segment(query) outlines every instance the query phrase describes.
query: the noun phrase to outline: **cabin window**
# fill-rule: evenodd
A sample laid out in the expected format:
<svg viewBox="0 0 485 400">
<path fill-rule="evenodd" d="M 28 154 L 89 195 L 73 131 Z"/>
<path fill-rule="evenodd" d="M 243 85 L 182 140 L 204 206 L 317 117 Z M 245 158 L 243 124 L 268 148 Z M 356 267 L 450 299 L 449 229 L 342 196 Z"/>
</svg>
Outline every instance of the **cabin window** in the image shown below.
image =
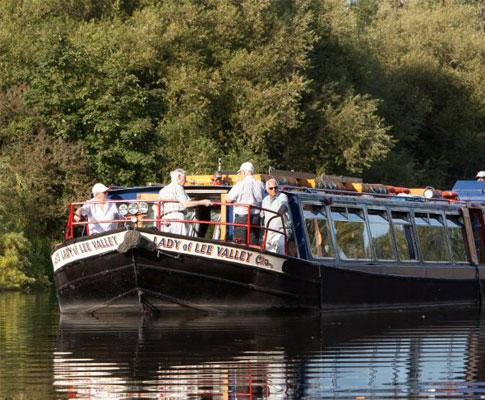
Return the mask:
<svg viewBox="0 0 485 400">
<path fill-rule="evenodd" d="M 466 247 L 466 235 L 464 227 L 463 219 L 458 215 L 447 215 L 446 220 L 451 247 L 453 259 L 456 262 L 469 262 L 468 253 Z"/>
<path fill-rule="evenodd" d="M 335 258 L 335 252 L 332 243 L 329 222 L 324 206 L 320 205 L 304 204 L 303 206 L 305 225 L 310 249 L 313 256 L 319 257 Z"/>
<path fill-rule="evenodd" d="M 449 260 L 446 244 L 445 230 L 441 215 L 437 214 L 419 213 L 415 213 L 415 221 L 417 232 L 424 261 L 433 262 L 443 262 Z"/>
<path fill-rule="evenodd" d="M 416 261 L 417 258 L 414 235 L 412 226 L 410 219 L 409 213 L 403 212 L 394 211 L 391 213 L 392 217 L 393 229 L 397 247 L 398 256 L 401 261 Z"/>
<path fill-rule="evenodd" d="M 377 260 L 396 260 L 393 243 L 390 223 L 388 217 L 387 212 L 383 210 L 374 210 L 368 209 L 368 220 Z"/>
<path fill-rule="evenodd" d="M 362 209 L 341 207 L 332 207 L 331 211 L 333 220 L 339 254 L 341 258 L 345 260 L 350 259 L 371 259 L 371 253 L 370 240 L 368 236 L 363 211 Z"/>
</svg>

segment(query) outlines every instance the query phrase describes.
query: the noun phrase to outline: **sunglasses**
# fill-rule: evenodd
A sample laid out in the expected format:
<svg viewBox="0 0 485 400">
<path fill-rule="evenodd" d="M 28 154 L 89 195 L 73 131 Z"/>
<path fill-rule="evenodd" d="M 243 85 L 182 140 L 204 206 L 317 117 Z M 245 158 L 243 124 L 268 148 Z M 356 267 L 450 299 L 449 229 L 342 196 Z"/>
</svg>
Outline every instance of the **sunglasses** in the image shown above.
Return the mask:
<svg viewBox="0 0 485 400">
<path fill-rule="evenodd" d="M 268 190 L 276 190 L 279 188 L 277 187 L 268 187 Z"/>
</svg>

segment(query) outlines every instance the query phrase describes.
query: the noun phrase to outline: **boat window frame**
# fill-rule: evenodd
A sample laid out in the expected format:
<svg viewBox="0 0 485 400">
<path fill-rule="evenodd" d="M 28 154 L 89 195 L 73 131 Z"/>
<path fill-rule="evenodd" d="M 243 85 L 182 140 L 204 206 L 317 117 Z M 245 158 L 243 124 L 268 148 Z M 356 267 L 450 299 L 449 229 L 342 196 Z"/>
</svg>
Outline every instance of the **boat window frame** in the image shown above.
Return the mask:
<svg viewBox="0 0 485 400">
<path fill-rule="evenodd" d="M 339 262 L 352 262 L 363 263 L 374 262 L 376 261 L 375 254 L 373 246 L 373 242 L 370 231 L 370 228 L 368 224 L 367 208 L 367 204 L 357 204 L 345 202 L 336 202 L 328 206 L 329 212 L 329 217 L 331 222 L 330 227 L 332 234 L 334 238 L 335 244 L 336 257 Z M 334 221 L 332 212 L 332 208 L 345 208 L 348 216 L 348 210 L 349 208 L 361 210 L 363 217 L 363 223 L 369 239 L 370 247 L 370 258 L 342 258 L 340 252 L 337 240 L 337 235 L 335 229 Z M 354 223 L 357 221 L 349 221 Z"/>
<path fill-rule="evenodd" d="M 366 219 L 368 226 L 369 233 L 371 240 L 371 244 L 373 252 L 373 261 L 380 263 L 387 264 L 391 263 L 394 264 L 400 262 L 397 249 L 397 244 L 396 239 L 394 235 L 394 227 L 392 223 L 392 219 L 391 208 L 388 206 L 367 206 L 365 207 L 366 211 Z M 377 253 L 376 249 L 374 245 L 374 239 L 372 235 L 371 226 L 370 228 L 369 210 L 374 211 L 381 211 L 387 216 L 387 220 L 389 225 L 391 240 L 391 245 L 394 255 L 394 259 L 380 259 L 377 257 Z"/>
<path fill-rule="evenodd" d="M 444 211 L 445 228 L 448 246 L 448 250 L 450 255 L 452 263 L 458 265 L 468 265 L 471 263 L 471 259 L 470 255 L 466 236 L 466 232 L 465 219 L 461 212 L 457 211 L 456 212 L 449 210 Z M 462 231 L 462 236 L 465 235 L 463 243 L 464 244 L 464 248 L 468 258 L 468 261 L 459 261 L 455 260 L 452 247 L 451 238 L 449 231 L 448 222 L 448 216 L 455 216 L 462 219 L 463 226 L 462 227 L 463 233 Z"/>
<path fill-rule="evenodd" d="M 415 264 L 422 263 L 422 259 L 419 245 L 417 236 L 417 232 L 414 221 L 414 213 L 412 208 L 399 207 L 395 207 L 389 206 L 388 209 L 390 216 L 390 221 L 392 228 L 392 232 L 396 253 L 398 263 L 409 264 Z M 392 212 L 405 213 L 410 217 L 408 223 L 411 228 L 413 249 L 415 253 L 416 257 L 415 259 L 405 260 L 401 259 L 398 249 L 398 245 L 397 240 L 395 234 L 394 220 Z"/>
<path fill-rule="evenodd" d="M 301 209 L 301 213 L 306 244 L 308 254 L 314 259 L 332 261 L 338 260 L 338 254 L 336 246 L 336 240 L 329 217 L 330 211 L 330 207 L 322 201 L 314 200 L 303 200 L 300 204 Z M 310 244 L 310 237 L 307 229 L 305 215 L 304 205 L 310 205 L 317 206 L 325 210 L 329 232 L 330 233 L 331 243 L 334 256 L 330 257 L 321 256 L 315 255 L 312 251 Z"/>
<path fill-rule="evenodd" d="M 426 209 L 418 208 L 416 209 L 412 209 L 413 217 L 412 218 L 416 236 L 416 241 L 418 248 L 419 261 L 424 264 L 429 265 L 436 265 L 453 264 L 453 262 L 451 254 L 451 250 L 449 246 L 449 242 L 445 220 L 445 214 L 444 210 Z M 430 261 L 424 260 L 424 256 L 420 238 L 418 232 L 416 221 L 416 214 L 427 214 L 429 221 L 429 214 L 437 214 L 441 216 L 443 222 L 442 223 L 444 230 L 446 242 L 445 249 L 447 253 L 448 259 L 439 261 L 434 260 Z"/>
</svg>

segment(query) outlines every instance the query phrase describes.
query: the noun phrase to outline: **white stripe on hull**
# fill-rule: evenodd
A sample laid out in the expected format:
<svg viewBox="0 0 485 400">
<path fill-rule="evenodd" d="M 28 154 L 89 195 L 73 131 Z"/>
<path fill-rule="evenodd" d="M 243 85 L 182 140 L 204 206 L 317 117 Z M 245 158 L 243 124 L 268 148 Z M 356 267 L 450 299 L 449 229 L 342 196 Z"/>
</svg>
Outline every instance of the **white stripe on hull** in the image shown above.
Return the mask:
<svg viewBox="0 0 485 400">
<path fill-rule="evenodd" d="M 284 262 L 284 258 L 268 254 L 247 249 L 233 247 L 216 243 L 204 242 L 191 239 L 178 238 L 152 233 L 140 232 L 145 238 L 155 243 L 158 250 L 191 255 L 199 257 L 251 266 L 282 273 L 282 267 Z M 54 269 L 54 272 L 66 264 L 87 258 L 111 252 L 116 251 L 119 245 L 123 242 L 126 232 L 119 232 L 113 234 L 94 238 L 72 244 L 61 248 L 55 251 L 51 257 Z"/>
</svg>

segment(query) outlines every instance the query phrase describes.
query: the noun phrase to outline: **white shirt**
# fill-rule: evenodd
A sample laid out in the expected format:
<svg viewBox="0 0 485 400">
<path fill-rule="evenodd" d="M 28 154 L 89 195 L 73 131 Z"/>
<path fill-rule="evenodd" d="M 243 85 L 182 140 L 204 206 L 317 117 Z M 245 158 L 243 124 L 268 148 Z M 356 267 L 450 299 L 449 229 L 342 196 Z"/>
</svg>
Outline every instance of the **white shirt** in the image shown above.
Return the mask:
<svg viewBox="0 0 485 400">
<path fill-rule="evenodd" d="M 91 199 L 86 202 L 81 208 L 81 215 L 88 217 L 89 227 L 89 234 L 101 233 L 116 229 L 118 222 L 91 223 L 94 221 L 107 221 L 118 220 L 123 219 L 118 212 L 116 205 L 114 203 L 94 204 L 95 200 Z"/>
<path fill-rule="evenodd" d="M 260 207 L 261 205 L 265 190 L 262 182 L 257 181 L 253 176 L 249 175 L 237 183 L 228 193 L 227 197 L 229 201 L 254 206 Z M 234 215 L 247 215 L 248 211 L 248 207 L 234 206 Z M 259 209 L 255 209 L 250 212 L 253 214 L 259 214 Z"/>
<path fill-rule="evenodd" d="M 177 183 L 172 182 L 164 187 L 159 192 L 159 196 L 160 200 L 164 200 L 177 201 L 178 203 L 171 202 L 163 203 L 161 204 L 162 216 L 167 215 L 167 219 L 174 219 L 166 214 L 171 214 L 178 212 L 183 213 L 186 208 L 183 203 L 191 200 L 186 193 L 183 186 Z"/>
<path fill-rule="evenodd" d="M 288 199 L 287 195 L 283 193 L 280 193 L 272 199 L 268 194 L 265 198 L 262 203 L 262 208 L 270 210 L 275 212 L 270 212 L 262 210 L 262 217 L 264 217 L 265 223 L 265 227 L 283 232 L 282 218 L 276 214 L 283 205 L 286 206 L 285 216 L 284 214 L 285 227 L 288 228 L 288 219 L 287 215 L 288 205 Z M 272 219 L 268 227 L 268 222 L 273 216 L 277 216 Z"/>
</svg>

